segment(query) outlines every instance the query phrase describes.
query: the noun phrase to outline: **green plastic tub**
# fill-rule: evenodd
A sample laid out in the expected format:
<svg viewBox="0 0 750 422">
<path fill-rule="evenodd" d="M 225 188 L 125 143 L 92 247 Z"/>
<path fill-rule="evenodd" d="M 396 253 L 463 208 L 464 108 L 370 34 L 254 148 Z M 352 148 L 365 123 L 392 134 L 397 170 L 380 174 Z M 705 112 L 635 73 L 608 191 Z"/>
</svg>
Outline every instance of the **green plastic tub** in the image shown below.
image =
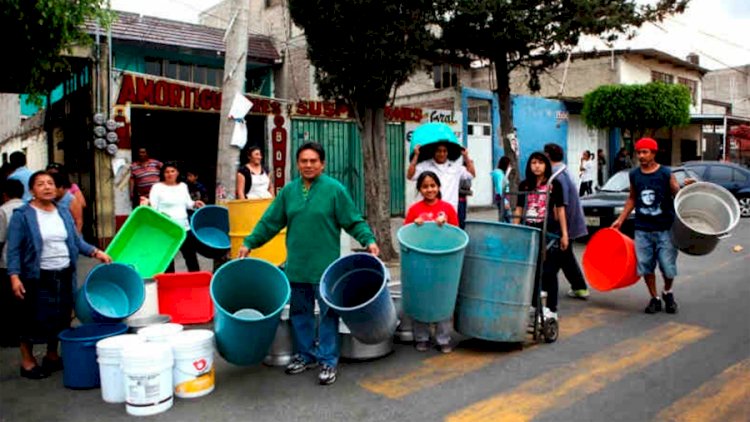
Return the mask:
<svg viewBox="0 0 750 422">
<path fill-rule="evenodd" d="M 142 278 L 152 278 L 157 274 L 164 272 L 175 256 L 186 237 L 186 230 L 169 217 L 146 206 L 140 206 L 135 209 L 115 236 L 106 251 L 112 258 L 114 262 L 133 265 L 135 269 Z"/>
</svg>

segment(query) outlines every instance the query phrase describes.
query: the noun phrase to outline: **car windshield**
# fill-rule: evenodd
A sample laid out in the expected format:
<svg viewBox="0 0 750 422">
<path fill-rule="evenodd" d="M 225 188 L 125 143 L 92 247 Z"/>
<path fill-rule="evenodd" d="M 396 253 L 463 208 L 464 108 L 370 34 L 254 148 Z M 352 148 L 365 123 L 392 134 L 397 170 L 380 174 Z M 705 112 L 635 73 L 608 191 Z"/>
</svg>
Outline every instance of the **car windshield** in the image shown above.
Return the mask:
<svg viewBox="0 0 750 422">
<path fill-rule="evenodd" d="M 629 181 L 628 170 L 624 170 L 617 173 L 607 180 L 601 190 L 609 192 L 621 192 L 629 190 L 630 183 Z"/>
</svg>

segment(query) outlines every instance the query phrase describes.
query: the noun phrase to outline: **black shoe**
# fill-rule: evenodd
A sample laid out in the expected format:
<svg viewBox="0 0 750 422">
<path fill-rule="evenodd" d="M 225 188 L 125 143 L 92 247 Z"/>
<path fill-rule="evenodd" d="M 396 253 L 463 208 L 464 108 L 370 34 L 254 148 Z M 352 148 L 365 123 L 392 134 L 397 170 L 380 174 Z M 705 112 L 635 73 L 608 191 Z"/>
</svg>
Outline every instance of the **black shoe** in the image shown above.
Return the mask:
<svg viewBox="0 0 750 422">
<path fill-rule="evenodd" d="M 336 367 L 330 366 L 324 364 L 321 369 L 319 375 L 319 383 L 322 385 L 329 385 L 333 384 L 336 380 L 337 376 L 337 371 Z"/>
<path fill-rule="evenodd" d="M 293 375 L 298 374 L 310 369 L 317 367 L 317 362 L 309 362 L 305 361 L 302 357 L 296 356 L 287 366 L 285 370 L 285 374 Z"/>
<path fill-rule="evenodd" d="M 645 310 L 645 313 L 650 314 L 661 312 L 662 308 L 661 300 L 658 298 L 652 298 L 649 303 Z"/>
<path fill-rule="evenodd" d="M 663 293 L 662 296 L 663 299 L 665 304 L 665 309 L 666 313 L 671 314 L 676 314 L 678 311 L 678 305 L 674 298 L 673 294 L 671 293 Z"/>
<path fill-rule="evenodd" d="M 54 372 L 59 371 L 63 369 L 63 363 L 61 358 L 53 360 L 46 357 L 42 358 L 42 363 L 41 367 L 48 375 Z"/>
<path fill-rule="evenodd" d="M 38 380 L 43 379 L 48 377 L 48 375 L 40 366 L 36 365 L 28 370 L 21 367 L 20 372 L 21 377 L 22 377 L 34 380 Z"/>
</svg>

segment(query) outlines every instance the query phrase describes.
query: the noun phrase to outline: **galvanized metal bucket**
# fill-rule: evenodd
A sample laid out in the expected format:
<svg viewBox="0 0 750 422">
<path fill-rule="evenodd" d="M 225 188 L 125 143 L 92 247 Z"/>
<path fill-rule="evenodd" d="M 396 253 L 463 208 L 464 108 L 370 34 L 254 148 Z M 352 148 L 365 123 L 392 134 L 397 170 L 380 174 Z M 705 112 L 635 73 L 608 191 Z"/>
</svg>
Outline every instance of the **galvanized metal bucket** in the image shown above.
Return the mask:
<svg viewBox="0 0 750 422">
<path fill-rule="evenodd" d="M 706 255 L 714 250 L 720 239 L 728 237 L 730 232 L 738 225 L 741 216 L 739 204 L 734 196 L 726 189 L 718 185 L 707 182 L 699 182 L 687 186 L 680 190 L 675 199 L 675 209 L 676 217 L 671 232 L 673 241 L 677 248 L 690 255 Z"/>
</svg>

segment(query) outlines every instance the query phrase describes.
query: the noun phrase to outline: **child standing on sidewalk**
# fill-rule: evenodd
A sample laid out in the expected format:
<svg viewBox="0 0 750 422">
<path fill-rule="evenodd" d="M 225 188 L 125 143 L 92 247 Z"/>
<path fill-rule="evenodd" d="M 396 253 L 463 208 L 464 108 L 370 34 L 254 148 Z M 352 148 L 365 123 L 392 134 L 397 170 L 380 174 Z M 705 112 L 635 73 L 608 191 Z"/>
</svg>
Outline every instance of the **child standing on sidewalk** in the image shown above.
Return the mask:
<svg viewBox="0 0 750 422">
<path fill-rule="evenodd" d="M 415 203 L 410 207 L 404 221 L 404 225 L 412 223 L 420 226 L 427 221 L 434 221 L 439 227 L 446 223 L 457 226 L 459 222 L 455 209 L 447 202 L 441 200 L 440 187 L 440 180 L 434 172 L 426 171 L 421 173 L 417 180 L 417 188 L 424 200 Z M 436 323 L 435 340 L 442 353 L 452 353 L 452 347 L 450 343 L 451 319 Z M 415 341 L 415 348 L 421 352 L 426 352 L 429 348 L 430 324 L 413 320 L 413 326 Z"/>
<path fill-rule="evenodd" d="M 548 187 L 548 182 L 552 176 L 552 167 L 548 157 L 540 152 L 533 152 L 529 158 L 526 170 L 526 177 L 519 186 L 519 192 L 528 192 L 528 195 L 519 195 L 514 216 L 514 223 L 519 225 L 526 204 L 525 225 L 542 229 L 546 214 L 547 222 L 547 232 L 559 236 L 559 246 L 554 246 L 547 251 L 542 270 L 542 289 L 548 293 L 546 310 L 544 308 L 545 318 L 557 319 L 558 285 L 557 275 L 562 261 L 560 254 L 569 247 L 569 242 L 562 186 L 556 179 Z M 532 300 L 533 307 L 537 304 L 536 288 Z M 539 247 L 545 247 L 545 239 Z"/>
</svg>

